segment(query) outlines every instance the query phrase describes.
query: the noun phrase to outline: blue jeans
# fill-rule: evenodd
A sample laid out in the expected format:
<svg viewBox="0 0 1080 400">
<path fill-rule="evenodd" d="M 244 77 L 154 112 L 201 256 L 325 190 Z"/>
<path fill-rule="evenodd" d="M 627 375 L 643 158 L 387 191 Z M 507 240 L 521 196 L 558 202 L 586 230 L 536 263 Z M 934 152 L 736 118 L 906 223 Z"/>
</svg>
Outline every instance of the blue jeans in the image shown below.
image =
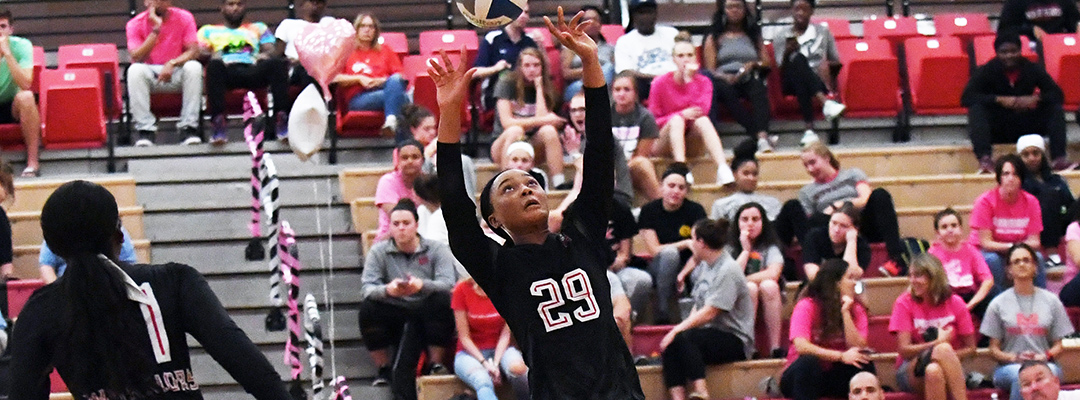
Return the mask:
<svg viewBox="0 0 1080 400">
<path fill-rule="evenodd" d="M 392 74 L 386 81 L 381 89 L 366 90 L 353 97 L 349 102 L 348 110 L 353 111 L 377 111 L 382 110 L 386 116 L 394 115 L 395 116 L 399 115 L 402 107 L 406 102 L 406 90 L 408 83 L 400 74 Z"/>
<path fill-rule="evenodd" d="M 1010 395 L 1009 399 L 1013 400 L 1017 399 L 1021 399 L 1021 389 L 1018 376 L 1021 365 L 1020 363 L 1013 363 L 999 366 L 995 370 L 993 376 L 993 382 L 994 386 L 1000 389 L 1010 391 Z M 1056 363 L 1050 362 L 1048 365 L 1053 373 L 1060 379 L 1063 379 L 1063 374 L 1061 368 Z"/>
<path fill-rule="evenodd" d="M 564 102 L 568 104 L 574 96 L 582 90 L 583 86 L 583 82 L 580 79 L 567 83 L 564 94 Z M 602 64 L 602 69 L 606 83 L 610 86 L 613 80 L 615 73 L 614 66 L 612 63 Z"/>
<path fill-rule="evenodd" d="M 494 384 L 490 376 L 479 360 L 463 350 L 456 352 L 454 363 L 454 371 L 457 377 L 475 390 L 478 400 L 498 400 L 494 391 Z M 524 363 L 521 352 L 513 347 L 508 347 L 500 360 L 500 368 L 503 377 L 511 383 L 519 399 L 528 399 L 528 380 L 527 375 L 516 376 L 510 372 L 511 366 L 518 363 Z M 494 358 L 494 349 L 482 349 L 481 352 L 486 359 Z"/>
<path fill-rule="evenodd" d="M 999 290 L 995 291 L 999 293 L 1011 287 L 1011 279 L 1009 279 L 1007 272 L 1007 260 L 1004 259 L 1002 254 L 995 252 L 983 251 L 982 254 L 994 278 L 994 287 Z M 1037 253 L 1036 275 L 1034 279 L 1035 286 L 1042 288 L 1046 288 L 1047 279 L 1045 261 L 1044 257 L 1041 253 Z"/>
</svg>

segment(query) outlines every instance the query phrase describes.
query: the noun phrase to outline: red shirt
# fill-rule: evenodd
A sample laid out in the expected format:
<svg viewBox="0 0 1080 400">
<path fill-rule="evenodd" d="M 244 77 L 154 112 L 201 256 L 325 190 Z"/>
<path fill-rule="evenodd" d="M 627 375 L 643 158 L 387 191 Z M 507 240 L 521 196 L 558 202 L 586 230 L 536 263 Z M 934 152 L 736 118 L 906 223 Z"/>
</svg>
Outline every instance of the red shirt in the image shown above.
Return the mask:
<svg viewBox="0 0 1080 400">
<path fill-rule="evenodd" d="M 455 311 L 466 311 L 470 337 L 480 350 L 494 349 L 497 345 L 499 337 L 506 324 L 504 320 L 499 314 L 488 297 L 479 295 L 474 289 L 472 281 L 467 280 L 458 283 L 453 290 L 452 295 L 451 308 Z M 457 350 L 461 352 L 463 348 L 459 339 Z"/>
<path fill-rule="evenodd" d="M 342 74 L 351 75 L 362 75 L 374 78 L 385 78 L 402 71 L 403 67 L 397 54 L 387 46 L 379 46 L 379 50 L 373 49 L 363 50 L 357 49 L 350 55 L 345 64 Z M 347 101 L 363 90 L 360 86 L 352 86 L 345 89 L 343 101 Z"/>
</svg>

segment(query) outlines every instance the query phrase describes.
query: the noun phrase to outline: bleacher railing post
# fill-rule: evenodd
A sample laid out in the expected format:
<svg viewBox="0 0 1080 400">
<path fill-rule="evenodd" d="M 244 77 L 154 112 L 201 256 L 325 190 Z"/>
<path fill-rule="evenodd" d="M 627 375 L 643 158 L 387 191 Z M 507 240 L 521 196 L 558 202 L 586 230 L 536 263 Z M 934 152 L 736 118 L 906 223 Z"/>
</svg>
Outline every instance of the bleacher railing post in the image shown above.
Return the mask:
<svg viewBox="0 0 1080 400">
<path fill-rule="evenodd" d="M 894 0 L 885 0 L 885 4 L 886 14 L 887 17 L 892 17 L 894 14 Z"/>
<path fill-rule="evenodd" d="M 446 0 L 445 4 L 446 6 L 446 30 L 453 30 L 454 8 L 454 0 Z"/>
<path fill-rule="evenodd" d="M 132 17 L 136 16 L 138 12 L 137 4 L 136 0 L 129 0 L 129 16 Z"/>
<path fill-rule="evenodd" d="M 294 0 L 287 0 L 288 18 L 292 19 L 296 18 L 295 5 L 295 4 Z"/>
</svg>

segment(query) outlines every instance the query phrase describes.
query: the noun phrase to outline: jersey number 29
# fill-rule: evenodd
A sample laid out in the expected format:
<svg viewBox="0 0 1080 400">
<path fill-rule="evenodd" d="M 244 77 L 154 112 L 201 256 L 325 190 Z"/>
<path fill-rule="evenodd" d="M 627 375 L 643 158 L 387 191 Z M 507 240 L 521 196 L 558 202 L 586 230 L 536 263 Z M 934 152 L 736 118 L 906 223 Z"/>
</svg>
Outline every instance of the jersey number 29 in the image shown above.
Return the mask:
<svg viewBox="0 0 1080 400">
<path fill-rule="evenodd" d="M 571 301 L 586 301 L 585 305 L 576 309 L 572 312 L 574 318 L 581 322 L 585 322 L 599 317 L 599 312 L 589 277 L 582 269 L 578 268 L 565 274 L 561 280 L 561 290 L 559 282 L 550 278 L 533 282 L 530 288 L 532 296 L 550 297 L 550 299 L 539 303 L 537 310 L 548 332 L 574 325 L 570 313 L 560 312 L 554 312 L 553 310 L 565 304 L 563 293 L 565 291 L 565 299 Z"/>
</svg>

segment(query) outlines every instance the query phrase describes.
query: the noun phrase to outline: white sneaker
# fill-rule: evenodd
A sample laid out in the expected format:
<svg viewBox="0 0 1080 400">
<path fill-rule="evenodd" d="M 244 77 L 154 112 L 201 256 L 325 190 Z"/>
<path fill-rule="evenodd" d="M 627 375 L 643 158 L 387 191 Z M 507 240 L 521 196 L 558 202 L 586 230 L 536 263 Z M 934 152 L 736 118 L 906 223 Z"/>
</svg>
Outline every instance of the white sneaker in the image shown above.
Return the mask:
<svg viewBox="0 0 1080 400">
<path fill-rule="evenodd" d="M 154 144 L 151 140 L 144 138 L 140 138 L 142 139 L 137 140 L 134 145 L 136 147 L 150 147 L 154 145 Z"/>
<path fill-rule="evenodd" d="M 826 119 L 830 121 L 834 120 L 842 115 L 846 109 L 846 105 L 840 103 L 833 100 L 826 100 L 822 107 L 822 112 Z"/>
<path fill-rule="evenodd" d="M 759 138 L 757 144 L 757 153 L 769 153 L 775 151 L 775 147 L 773 142 L 767 138 Z"/>
<path fill-rule="evenodd" d="M 398 123 L 397 122 L 397 117 L 394 115 L 387 115 L 385 118 L 384 123 L 381 129 L 383 135 L 388 136 L 393 136 L 396 131 Z"/>
<path fill-rule="evenodd" d="M 732 171 L 729 165 L 725 164 L 719 164 L 716 174 L 716 183 L 722 186 L 734 182 L 735 179 Z"/>
<path fill-rule="evenodd" d="M 193 145 L 200 144 L 202 143 L 202 139 L 200 137 L 196 136 L 189 136 L 181 143 L 184 145 Z"/>
<path fill-rule="evenodd" d="M 800 141 L 801 146 L 806 146 L 812 143 L 817 142 L 820 140 L 818 135 L 811 129 L 804 130 L 804 134 Z"/>
</svg>

